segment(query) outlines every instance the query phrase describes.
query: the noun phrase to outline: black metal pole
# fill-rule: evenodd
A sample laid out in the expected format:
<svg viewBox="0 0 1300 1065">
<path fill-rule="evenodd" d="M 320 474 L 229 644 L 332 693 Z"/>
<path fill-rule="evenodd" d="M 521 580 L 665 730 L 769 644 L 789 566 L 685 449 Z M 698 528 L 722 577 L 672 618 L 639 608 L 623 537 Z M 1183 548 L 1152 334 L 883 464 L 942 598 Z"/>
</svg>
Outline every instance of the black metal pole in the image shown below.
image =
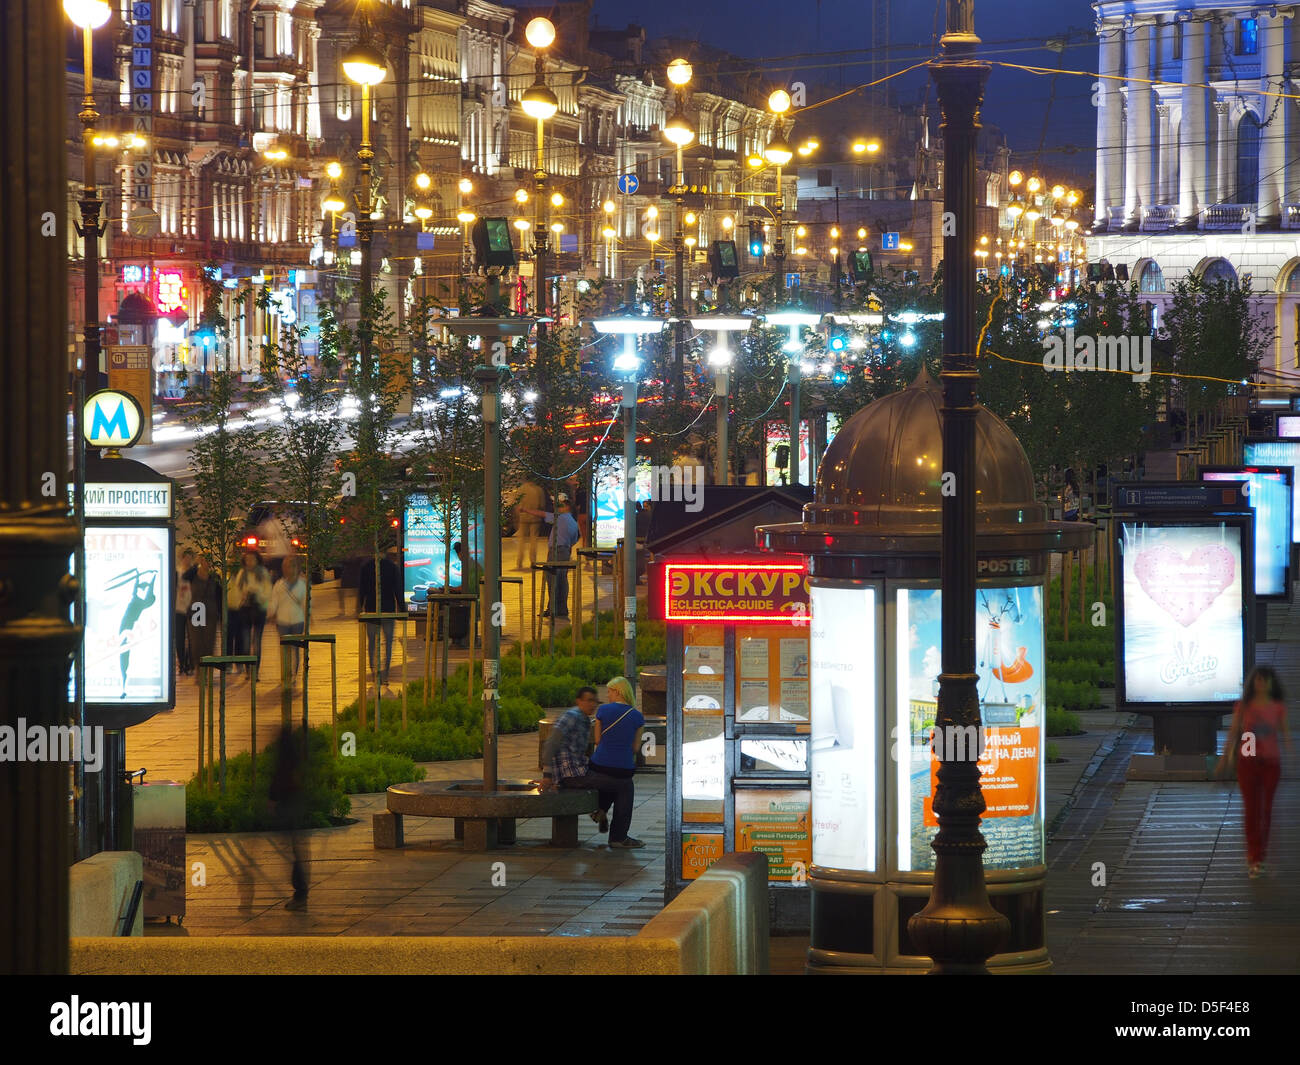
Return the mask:
<svg viewBox="0 0 1300 1065">
<path fill-rule="evenodd" d="M 936 857 L 933 888 L 927 907 L 909 919 L 909 933 L 934 962 L 930 974 L 986 973 L 986 963 L 1009 935 L 1009 921 L 990 906 L 982 860 L 986 844 L 978 825 L 985 806 L 976 759 L 984 747 L 975 667 L 976 571 L 975 425 L 978 372 L 974 357 L 976 335 L 974 265 L 976 233 L 975 144 L 984 85 L 991 68 L 975 61 L 974 0 L 949 0 L 942 58 L 932 67 L 943 115 L 945 211 L 957 220 L 954 234 L 945 238 L 945 265 L 942 387 L 943 471 L 955 476 L 955 493 L 943 496 L 941 529 L 942 661 L 935 726 L 938 736 L 970 735 L 973 727 L 981 739 L 972 752 L 969 744 L 940 743 L 941 762 L 933 805 L 940 829 L 932 844 Z M 960 749 L 964 760 L 948 760 Z"/>
<path fill-rule="evenodd" d="M 68 617 L 76 594 L 68 563 L 78 541 L 65 493 L 57 488 L 68 468 L 66 437 L 67 355 L 62 335 L 67 316 L 66 241 L 49 236 L 48 225 L 66 225 L 60 205 L 67 199 L 66 125 L 63 50 L 65 28 L 59 7 L 44 0 L 10 0 L 0 21 L 0 37 L 6 81 L 0 132 L 7 162 L 0 170 L 0 231 L 5 234 L 7 255 L 0 259 L 0 321 L 4 322 L 6 346 L 0 369 L 5 416 L 0 422 L 0 689 L 0 727 L 44 730 L 67 725 L 69 668 L 79 632 Z M 63 973 L 68 965 L 69 766 L 65 761 L 0 759 L 0 972 L 15 974 Z"/>
<path fill-rule="evenodd" d="M 485 495 L 484 518 L 484 580 L 493 604 L 504 602 L 501 592 L 501 542 L 499 518 L 500 482 L 500 387 L 503 370 L 498 367 L 478 366 L 473 373 L 480 387 L 484 433 L 484 475 Z M 493 605 L 484 626 L 483 689 L 484 731 L 483 783 L 484 792 L 496 791 L 498 772 L 497 713 L 499 704 L 498 691 L 500 671 L 501 609 Z M 494 332 L 483 339 L 490 344 L 501 334 Z M 471 630 L 471 646 L 475 635 Z"/>
<path fill-rule="evenodd" d="M 684 274 L 684 254 L 685 250 L 683 222 L 684 196 L 679 192 L 675 199 L 675 222 L 676 228 L 674 240 L 675 276 L 675 316 L 677 320 L 674 327 L 673 396 L 675 402 L 682 403 L 685 399 L 685 378 L 684 367 L 686 301 Z M 681 149 L 678 145 L 676 178 L 679 189 L 684 186 L 684 174 Z"/>
</svg>

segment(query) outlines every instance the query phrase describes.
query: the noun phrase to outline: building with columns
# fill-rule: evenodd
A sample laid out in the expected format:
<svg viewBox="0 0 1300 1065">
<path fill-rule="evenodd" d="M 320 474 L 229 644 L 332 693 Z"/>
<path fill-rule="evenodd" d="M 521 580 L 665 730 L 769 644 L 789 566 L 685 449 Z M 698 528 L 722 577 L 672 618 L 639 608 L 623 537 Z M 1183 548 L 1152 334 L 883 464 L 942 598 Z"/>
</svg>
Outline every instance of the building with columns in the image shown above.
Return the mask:
<svg viewBox="0 0 1300 1065">
<path fill-rule="evenodd" d="M 1158 306 L 1167 303 L 1170 284 L 1189 276 L 1250 279 L 1260 309 L 1276 333 L 1271 357 L 1261 369 L 1261 380 L 1292 387 L 1300 384 L 1300 114 L 1293 72 L 1300 57 L 1300 25 L 1294 6 L 1235 5 L 1194 0 L 1176 7 L 1167 0 L 1118 0 L 1095 4 L 1100 57 L 1093 99 L 1097 109 L 1096 191 L 1090 257 L 1137 281 L 1141 292 Z"/>
</svg>

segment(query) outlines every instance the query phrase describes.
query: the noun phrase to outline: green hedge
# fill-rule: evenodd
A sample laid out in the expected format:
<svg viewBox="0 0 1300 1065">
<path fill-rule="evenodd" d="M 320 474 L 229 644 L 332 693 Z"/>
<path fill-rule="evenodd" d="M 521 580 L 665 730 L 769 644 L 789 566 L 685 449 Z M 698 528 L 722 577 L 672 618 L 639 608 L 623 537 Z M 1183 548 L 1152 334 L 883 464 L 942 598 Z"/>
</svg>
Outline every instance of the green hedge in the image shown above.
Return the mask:
<svg viewBox="0 0 1300 1065">
<path fill-rule="evenodd" d="M 1075 735 L 1082 732 L 1081 722 L 1078 716 L 1059 706 L 1053 706 L 1048 709 L 1046 717 L 1047 736 Z"/>
</svg>

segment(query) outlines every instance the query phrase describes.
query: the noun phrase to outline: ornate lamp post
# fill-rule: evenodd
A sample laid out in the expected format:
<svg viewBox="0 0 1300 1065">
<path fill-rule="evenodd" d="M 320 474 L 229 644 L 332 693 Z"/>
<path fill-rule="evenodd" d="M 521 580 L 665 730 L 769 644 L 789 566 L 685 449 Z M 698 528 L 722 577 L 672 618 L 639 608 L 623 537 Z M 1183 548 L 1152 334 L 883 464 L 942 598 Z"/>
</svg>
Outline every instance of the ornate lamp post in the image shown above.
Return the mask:
<svg viewBox="0 0 1300 1065">
<path fill-rule="evenodd" d="M 717 444 L 714 482 L 719 485 L 727 485 L 729 481 L 729 398 L 730 369 L 734 361 L 734 352 L 727 346 L 727 333 L 747 331 L 754 322 L 751 318 L 717 315 L 692 317 L 691 322 L 694 329 L 716 333 L 716 342 L 707 355 L 707 361 L 715 376 L 716 416 L 716 432 Z"/>
<path fill-rule="evenodd" d="M 372 247 L 374 224 L 373 214 L 372 163 L 374 154 L 370 139 L 370 90 L 385 80 L 387 69 L 383 56 L 364 39 L 365 29 L 363 25 L 363 38 L 344 55 L 342 64 L 345 75 L 362 89 L 362 136 L 358 154 L 359 167 L 357 191 L 355 195 L 358 216 L 357 229 L 361 255 L 360 272 L 360 312 L 358 334 L 361 356 L 361 373 L 367 387 L 372 387 L 371 345 L 372 319 L 370 308 L 373 294 Z M 367 421 L 371 403 L 363 401 L 363 420 Z"/>
<path fill-rule="evenodd" d="M 535 309 L 538 318 L 537 335 L 539 357 L 546 335 L 547 310 L 549 303 L 547 287 L 547 255 L 549 248 L 549 236 L 545 220 L 547 175 L 544 154 L 544 123 L 558 112 L 558 96 L 545 84 L 545 50 L 553 44 L 556 35 L 554 26 L 548 18 L 539 17 L 531 20 L 525 30 L 525 37 L 535 51 L 536 82 L 521 96 L 520 104 L 526 115 L 536 120 L 537 126 L 534 180 L 535 184 L 533 233 L 534 237 Z M 541 374 L 541 384 L 545 388 L 545 375 Z"/>
<path fill-rule="evenodd" d="M 685 117 L 683 103 L 685 88 L 692 78 L 693 68 L 685 59 L 677 58 L 668 64 L 667 77 L 676 90 L 676 109 L 665 125 L 664 137 L 675 146 L 676 161 L 674 259 L 675 270 L 674 309 L 674 362 L 673 397 L 679 403 L 685 398 L 684 362 L 686 301 L 684 274 L 684 225 L 685 181 L 683 158 L 683 149 L 694 140 L 695 132 Z"/>
<path fill-rule="evenodd" d="M 613 362 L 613 375 L 622 382 L 621 406 L 623 415 L 624 451 L 623 549 L 624 628 L 624 676 L 635 683 L 636 652 L 636 410 L 638 377 L 643 361 L 636 351 L 636 336 L 661 332 L 665 322 L 663 318 L 640 317 L 597 319 L 591 323 L 600 334 L 621 334 L 624 339 L 623 349 Z"/>
<path fill-rule="evenodd" d="M 975 656 L 976 596 L 976 558 L 975 437 L 977 368 L 974 355 L 976 340 L 975 285 L 971 269 L 954 269 L 945 279 L 942 388 L 943 472 L 956 475 L 955 493 L 942 498 L 941 551 L 942 669 L 935 728 L 981 729 Z M 990 906 L 981 858 L 986 846 L 978 824 L 985 807 L 976 752 L 945 751 L 932 804 L 940 829 L 932 844 L 936 859 L 933 890 L 927 906 L 909 920 L 909 934 L 933 960 L 932 974 L 985 973 L 985 964 L 1009 935 L 1009 921 Z M 990 66 L 975 61 L 974 0 L 953 0 L 948 4 L 942 58 L 932 67 L 943 116 L 945 167 L 945 208 L 957 222 L 954 234 L 945 237 L 945 262 L 969 265 L 976 245 L 976 180 L 975 147 L 981 101 Z M 963 760 L 946 760 L 959 752 Z"/>
<path fill-rule="evenodd" d="M 801 402 L 800 391 L 802 375 L 802 358 L 805 346 L 801 338 L 801 328 L 818 325 L 822 317 L 815 313 L 799 311 L 780 311 L 764 315 L 767 324 L 790 329 L 790 338 L 782 347 L 789 357 L 788 368 L 788 382 L 790 390 L 789 421 L 790 445 L 790 462 L 789 485 L 798 485 L 800 481 Z"/>
</svg>

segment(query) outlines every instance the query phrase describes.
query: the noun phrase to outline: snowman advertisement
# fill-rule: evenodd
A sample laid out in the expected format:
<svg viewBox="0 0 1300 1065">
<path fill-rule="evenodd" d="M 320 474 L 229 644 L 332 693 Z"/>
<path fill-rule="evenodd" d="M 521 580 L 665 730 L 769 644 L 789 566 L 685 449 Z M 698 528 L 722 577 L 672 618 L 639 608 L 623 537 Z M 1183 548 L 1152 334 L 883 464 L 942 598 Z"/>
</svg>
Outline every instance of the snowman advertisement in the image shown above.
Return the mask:
<svg viewBox="0 0 1300 1065">
<path fill-rule="evenodd" d="M 1239 697 L 1244 678 L 1242 528 L 1231 525 L 1156 525 L 1130 521 L 1122 525 L 1123 591 L 1123 661 L 1126 701 L 1132 703 L 1227 703 Z"/>
</svg>

